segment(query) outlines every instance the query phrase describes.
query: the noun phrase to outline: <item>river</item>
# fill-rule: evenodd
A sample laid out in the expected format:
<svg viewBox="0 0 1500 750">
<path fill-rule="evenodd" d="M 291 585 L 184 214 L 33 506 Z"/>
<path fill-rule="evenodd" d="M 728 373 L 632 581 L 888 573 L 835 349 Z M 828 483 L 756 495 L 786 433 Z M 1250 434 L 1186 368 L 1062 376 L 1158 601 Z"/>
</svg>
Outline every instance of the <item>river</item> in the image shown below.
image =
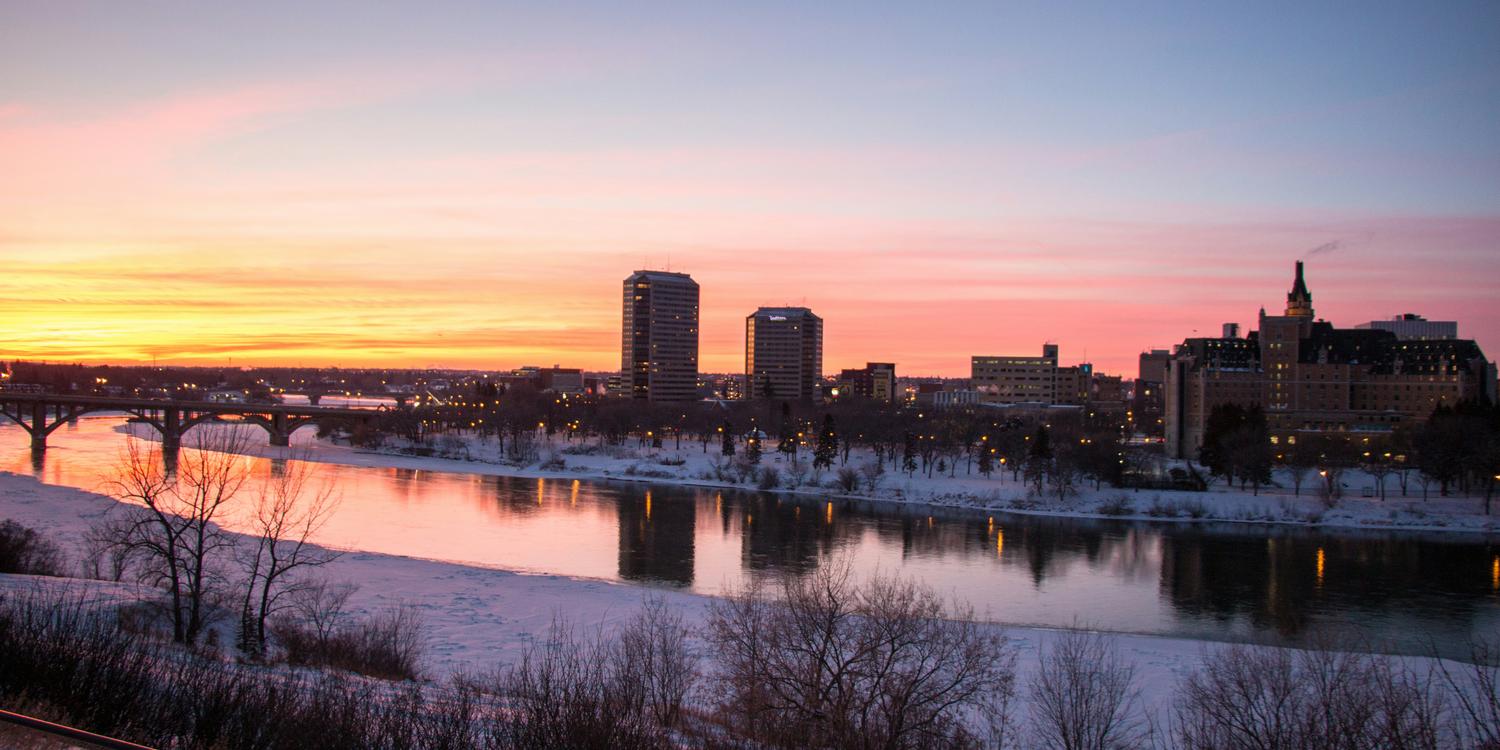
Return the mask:
<svg viewBox="0 0 1500 750">
<path fill-rule="evenodd" d="M 946 596 L 970 603 L 980 619 L 1043 626 L 1085 625 L 1116 631 L 1295 644 L 1314 638 L 1363 638 L 1376 647 L 1408 653 L 1462 654 L 1470 637 L 1500 634 L 1500 543 L 1474 535 L 1422 535 L 1364 530 L 1322 531 L 1246 524 L 1176 524 L 997 515 L 740 491 L 573 479 L 524 479 L 465 473 L 319 463 L 313 471 L 337 487 L 342 502 L 318 540 L 333 546 L 515 570 L 614 580 L 715 594 L 762 576 L 810 571 L 837 557 L 846 557 L 858 577 L 894 572 L 918 578 Z M 0 426 L 0 470 L 35 476 L 49 483 L 100 491 L 129 438 L 118 430 L 122 418 L 93 414 L 57 430 L 44 454 L 32 454 L 25 433 L 15 425 Z M 273 459 L 252 459 L 260 473 L 272 471 Z M 311 430 L 302 430 L 294 441 L 312 440 Z"/>
</svg>

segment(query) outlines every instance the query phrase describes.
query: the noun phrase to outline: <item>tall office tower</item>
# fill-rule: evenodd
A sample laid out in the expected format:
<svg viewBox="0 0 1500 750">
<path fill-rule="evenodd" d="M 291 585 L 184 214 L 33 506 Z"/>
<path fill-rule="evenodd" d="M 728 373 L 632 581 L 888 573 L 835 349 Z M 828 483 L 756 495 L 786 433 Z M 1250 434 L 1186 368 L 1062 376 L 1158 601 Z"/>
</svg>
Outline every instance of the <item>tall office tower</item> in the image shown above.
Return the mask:
<svg viewBox="0 0 1500 750">
<path fill-rule="evenodd" d="M 688 274 L 642 270 L 632 274 L 623 281 L 623 308 L 621 377 L 631 398 L 664 402 L 697 400 L 699 324 L 699 286 Z"/>
<path fill-rule="evenodd" d="M 812 399 L 816 397 L 821 379 L 822 351 L 822 320 L 806 308 L 777 308 L 759 308 L 746 319 L 746 365 L 747 397 L 752 398 L 772 398 L 788 400 Z"/>
</svg>

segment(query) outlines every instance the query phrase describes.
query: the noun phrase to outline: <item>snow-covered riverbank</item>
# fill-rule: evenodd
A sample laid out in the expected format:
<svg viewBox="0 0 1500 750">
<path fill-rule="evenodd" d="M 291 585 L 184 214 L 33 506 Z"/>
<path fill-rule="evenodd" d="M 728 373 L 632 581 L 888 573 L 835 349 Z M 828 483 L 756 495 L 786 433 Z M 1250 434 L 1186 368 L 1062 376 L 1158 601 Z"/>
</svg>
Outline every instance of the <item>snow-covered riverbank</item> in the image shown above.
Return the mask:
<svg viewBox="0 0 1500 750">
<path fill-rule="evenodd" d="M 1500 515 L 1486 516 L 1481 497 L 1441 497 L 1430 487 L 1427 499 L 1413 480 L 1404 497 L 1394 479 L 1386 478 L 1386 499 L 1380 499 L 1375 478 L 1359 471 L 1343 472 L 1343 496 L 1330 506 L 1316 495 L 1316 475 L 1297 492 L 1285 471 L 1277 471 L 1274 485 L 1256 492 L 1218 485 L 1205 492 L 1158 490 L 1124 490 L 1082 482 L 1061 501 L 1051 490 L 1039 494 L 1009 471 L 996 471 L 988 479 L 964 463 L 932 476 L 885 471 L 872 490 L 862 472 L 859 488 L 849 492 L 839 486 L 837 472 L 845 466 L 860 470 L 875 462 L 870 450 L 857 448 L 830 470 L 815 471 L 806 450 L 795 461 L 771 451 L 762 456 L 762 466 L 776 469 L 780 477 L 776 492 L 1015 514 L 1177 522 L 1219 522 L 1406 531 L 1500 535 Z M 534 478 L 588 479 L 760 490 L 754 478 L 736 481 L 729 459 L 694 442 L 657 448 L 596 445 L 558 440 L 540 443 L 537 460 L 521 463 L 507 461 L 494 443 L 469 436 L 442 439 L 430 446 L 409 446 L 398 440 L 375 452 L 325 440 L 301 440 L 294 452 L 301 459 L 349 465 Z M 266 457 L 285 456 L 285 450 L 262 444 L 252 440 L 251 451 Z"/>
<path fill-rule="evenodd" d="M 610 626 L 633 616 L 647 596 L 660 597 L 680 613 L 694 630 L 700 629 L 710 596 L 589 579 L 527 574 L 354 550 L 350 550 L 318 573 L 329 580 L 354 582 L 360 586 L 350 601 L 351 615 L 368 614 L 394 604 L 409 604 L 421 612 L 426 629 L 426 653 L 422 664 L 429 677 L 439 678 L 456 671 L 483 670 L 515 661 L 530 643 L 543 637 L 555 617 L 563 617 L 582 627 Z M 120 504 L 112 498 L 72 488 L 44 484 L 30 477 L 0 472 L 0 519 L 8 518 L 38 530 L 59 543 L 74 562 L 83 558 L 83 534 Z M 1190 639 L 1121 634 L 1114 639 L 1117 647 L 1137 668 L 1143 695 L 1151 706 L 1167 701 L 1178 677 L 1197 667 L 1212 643 Z M 1020 646 L 1019 672 L 1023 680 L 1036 666 L 1037 646 L 1052 632 L 1045 628 L 989 626 L 1002 629 Z M 0 588 L 29 585 L 28 577 L 0 576 Z M 90 582 L 117 596 L 139 588 Z"/>
</svg>

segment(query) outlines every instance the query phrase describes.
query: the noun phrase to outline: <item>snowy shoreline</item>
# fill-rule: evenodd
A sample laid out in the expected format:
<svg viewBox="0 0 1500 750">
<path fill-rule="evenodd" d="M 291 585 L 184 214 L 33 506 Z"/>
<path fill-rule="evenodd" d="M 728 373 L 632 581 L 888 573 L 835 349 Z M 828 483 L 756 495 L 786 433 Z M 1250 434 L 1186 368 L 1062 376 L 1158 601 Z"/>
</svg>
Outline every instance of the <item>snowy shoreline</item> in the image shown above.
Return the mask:
<svg viewBox="0 0 1500 750">
<path fill-rule="evenodd" d="M 843 492 L 824 479 L 819 485 L 762 489 L 752 484 L 714 480 L 716 452 L 703 452 L 696 446 L 651 449 L 599 448 L 593 453 L 566 453 L 569 445 L 543 444 L 540 459 L 521 466 L 503 461 L 491 444 L 464 437 L 461 448 L 464 456 L 418 455 L 400 449 L 366 450 L 317 438 L 294 447 L 296 458 L 333 464 L 533 479 L 575 479 L 760 492 L 873 504 L 877 507 L 923 510 L 927 509 L 974 514 L 1150 523 L 1232 524 L 1249 528 L 1290 528 L 1335 533 L 1351 531 L 1394 532 L 1425 538 L 1452 535 L 1484 539 L 1500 537 L 1500 516 L 1482 515 L 1482 497 L 1402 497 L 1389 492 L 1387 499 L 1344 496 L 1334 508 L 1327 508 L 1306 486 L 1298 496 L 1271 486 L 1258 494 L 1221 487 L 1202 492 L 1081 487 L 1064 503 L 1049 495 L 1034 496 L 1024 482 L 1009 477 L 984 479 L 975 475 L 916 477 L 889 474 L 876 492 Z M 250 454 L 262 457 L 285 457 L 287 450 L 251 441 Z M 782 456 L 767 453 L 762 464 L 783 470 Z M 856 449 L 848 464 L 853 466 L 870 462 L 873 458 Z M 1374 481 L 1360 471 L 1345 473 L 1351 483 Z M 562 469 L 540 468 L 550 459 L 565 462 Z M 150 438 L 153 431 L 131 433 Z"/>
<path fill-rule="evenodd" d="M 318 573 L 322 578 L 359 584 L 349 604 L 350 615 L 363 616 L 393 605 L 411 605 L 421 613 L 426 629 L 426 646 L 422 664 L 426 678 L 439 680 L 458 672 L 482 671 L 517 661 L 529 645 L 544 638 L 554 619 L 560 617 L 585 630 L 614 628 L 634 615 L 648 596 L 660 598 L 681 615 L 692 630 L 701 631 L 712 596 L 621 582 L 513 571 L 355 550 L 349 550 Z M 81 561 L 83 532 L 122 503 L 112 498 L 71 487 L 45 484 L 30 476 L 0 472 L 0 517 L 34 528 L 63 547 L 71 562 Z M 1179 676 L 1195 669 L 1218 641 L 1129 633 L 1111 633 L 1119 652 L 1137 665 L 1142 695 L 1167 701 Z M 982 626 L 1002 630 L 1019 649 L 1018 675 L 1023 679 L 1036 667 L 1038 645 L 1057 628 L 986 623 Z M 139 586 L 78 579 L 77 585 L 124 598 L 145 593 Z M 34 577 L 0 575 L 0 591 L 34 586 Z"/>
<path fill-rule="evenodd" d="M 440 680 L 453 673 L 482 671 L 517 661 L 530 645 L 544 638 L 555 619 L 562 618 L 585 630 L 611 629 L 636 614 L 646 597 L 658 597 L 683 616 L 690 629 L 700 633 L 713 596 L 639 584 L 560 575 L 531 573 L 351 549 L 318 573 L 329 581 L 352 581 L 360 586 L 350 601 L 349 613 L 361 617 L 393 605 L 410 605 L 420 612 L 426 627 L 426 648 L 422 663 L 426 677 Z M 0 472 L 0 516 L 36 529 L 63 546 L 71 561 L 81 561 L 84 531 L 123 504 L 113 498 L 69 486 L 48 485 L 31 476 Z M 1148 709 L 1165 708 L 1180 677 L 1195 670 L 1220 644 L 1234 641 L 1138 633 L 1110 632 L 1115 649 L 1136 668 L 1142 697 Z M 1057 628 L 981 621 L 984 627 L 1001 630 L 1018 648 L 1017 677 L 1024 682 L 1037 669 L 1039 648 Z M 0 590 L 28 585 L 26 577 L 0 576 Z M 348 452 L 351 458 L 382 461 L 388 467 L 390 456 Z M 122 591 L 121 585 L 81 580 L 81 585 Z"/>
<path fill-rule="evenodd" d="M 753 484 L 713 479 L 716 450 L 704 451 L 699 447 L 638 449 L 593 447 L 596 453 L 566 453 L 575 444 L 543 440 L 538 459 L 521 465 L 504 460 L 494 445 L 467 435 L 447 449 L 464 455 L 418 455 L 398 444 L 374 451 L 324 439 L 301 440 L 288 450 L 252 438 L 244 449 L 245 454 L 263 458 L 287 458 L 356 467 L 385 468 L 530 479 L 569 479 L 758 492 L 866 503 L 890 509 L 956 512 L 977 516 L 1002 515 L 1110 522 L 1215 525 L 1344 533 L 1353 531 L 1409 534 L 1414 538 L 1494 539 L 1500 536 L 1500 514 L 1484 516 L 1482 497 L 1404 496 L 1389 488 L 1386 498 L 1354 496 L 1352 486 L 1333 508 L 1326 507 L 1309 485 L 1296 495 L 1281 487 L 1276 480 L 1291 483 L 1282 469 L 1256 494 L 1219 485 L 1203 492 L 1103 487 L 1097 491 L 1084 483 L 1063 503 L 1048 493 L 1036 497 L 1026 484 L 997 471 L 989 480 L 973 474 L 951 477 L 908 477 L 888 472 L 876 492 L 844 492 L 826 479 L 818 484 L 762 489 Z M 114 430 L 155 442 L 156 431 L 122 422 Z M 874 460 L 867 449 L 854 450 L 847 465 L 860 466 Z M 1346 485 L 1376 481 L 1360 470 L 1345 471 Z M 781 455 L 766 453 L 764 466 L 783 468 Z M 541 468 L 548 459 L 562 459 L 564 469 Z M 843 461 L 827 473 L 835 474 Z"/>
</svg>

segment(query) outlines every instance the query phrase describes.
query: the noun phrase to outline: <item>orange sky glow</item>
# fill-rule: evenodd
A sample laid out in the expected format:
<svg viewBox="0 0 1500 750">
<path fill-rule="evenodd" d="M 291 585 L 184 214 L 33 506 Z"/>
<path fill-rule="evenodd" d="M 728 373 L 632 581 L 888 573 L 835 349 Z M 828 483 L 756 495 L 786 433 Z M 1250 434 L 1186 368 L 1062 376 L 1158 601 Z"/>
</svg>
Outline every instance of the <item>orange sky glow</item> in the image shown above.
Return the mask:
<svg viewBox="0 0 1500 750">
<path fill-rule="evenodd" d="M 743 318 L 758 305 L 806 304 L 825 319 L 824 372 L 893 360 L 902 374 L 967 376 L 970 355 L 1037 353 L 1045 341 L 1060 344 L 1064 363 L 1091 361 L 1101 371 L 1134 375 L 1137 355 L 1236 322 L 1252 330 L 1257 309 L 1280 310 L 1296 260 L 1331 242 L 1337 249 L 1306 258 L 1317 314 L 1345 326 L 1409 311 L 1458 322 L 1494 358 L 1500 343 L 1500 217 L 1493 143 L 1473 147 L 1480 156 L 1430 151 L 1318 143 L 1286 145 L 1290 133 L 1330 130 L 1390 108 L 1415 111 L 1448 91 L 1415 84 L 1281 116 L 1228 114 L 1174 127 L 1119 126 L 1120 136 L 1043 137 L 1044 126 L 966 135 L 970 122 L 1000 122 L 1003 106 L 940 119 L 959 97 L 939 78 L 870 75 L 869 92 L 853 85 L 847 104 L 829 103 L 820 91 L 728 82 L 699 91 L 676 56 L 709 59 L 704 47 L 671 47 L 673 54 L 599 44 L 582 53 L 499 56 L 461 49 L 413 64 L 359 57 L 299 60 L 298 70 L 212 65 L 201 71 L 121 66 L 127 83 L 109 91 L 49 70 L 41 46 L 63 32 L 35 18 L 0 18 L 31 25 L 37 46 L 1 54 L 0 165 L 0 358 L 108 363 L 507 368 L 530 364 L 609 370 L 619 367 L 620 281 L 635 268 L 669 268 L 692 273 L 702 286 L 701 368 L 709 373 L 743 369 Z M 928 126 L 964 136 L 911 136 L 906 121 L 867 113 L 858 94 L 907 97 Z M 1369 191 L 1425 183 L 1461 186 L 1428 201 Z M 656 97 L 691 100 L 679 110 L 664 110 Z"/>
</svg>

